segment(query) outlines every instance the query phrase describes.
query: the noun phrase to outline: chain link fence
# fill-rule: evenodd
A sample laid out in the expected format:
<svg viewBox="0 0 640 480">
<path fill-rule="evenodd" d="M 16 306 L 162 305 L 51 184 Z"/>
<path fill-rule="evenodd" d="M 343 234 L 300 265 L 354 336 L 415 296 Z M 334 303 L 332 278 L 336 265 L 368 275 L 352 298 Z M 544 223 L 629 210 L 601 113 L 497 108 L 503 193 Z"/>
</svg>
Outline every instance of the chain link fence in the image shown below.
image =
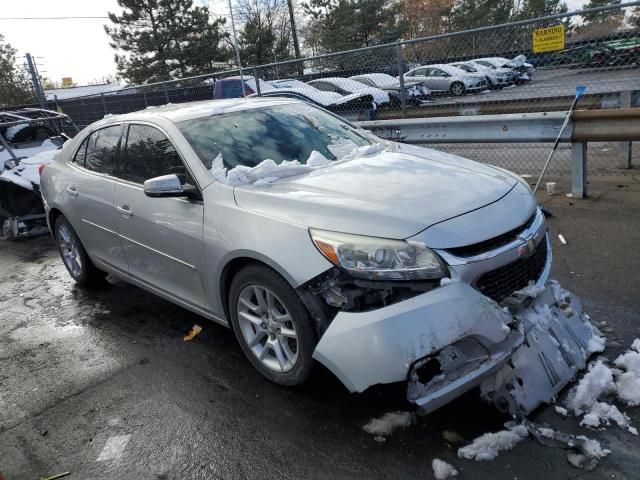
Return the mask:
<svg viewBox="0 0 640 480">
<path fill-rule="evenodd" d="M 168 82 L 126 88 L 106 94 L 52 101 L 48 106 L 68 114 L 81 128 L 109 114 L 119 114 L 165 104 L 253 95 L 297 98 L 311 102 L 352 120 L 360 120 L 559 111 L 567 110 L 574 96 L 576 85 L 586 85 L 588 89 L 578 108 L 585 109 L 640 107 L 640 28 L 629 20 L 632 10 L 640 1 L 618 6 L 611 6 L 411 40 L 265 65 L 252 66 Z M 440 145 L 434 147 L 481 161 L 500 165 L 522 173 L 538 171 L 548 152 L 548 146 L 543 144 L 511 145 L 490 144 Z M 602 143 L 590 149 L 590 172 L 607 172 L 638 156 L 637 147 Z M 568 150 L 562 148 L 551 173 L 561 174 L 570 172 Z"/>
</svg>

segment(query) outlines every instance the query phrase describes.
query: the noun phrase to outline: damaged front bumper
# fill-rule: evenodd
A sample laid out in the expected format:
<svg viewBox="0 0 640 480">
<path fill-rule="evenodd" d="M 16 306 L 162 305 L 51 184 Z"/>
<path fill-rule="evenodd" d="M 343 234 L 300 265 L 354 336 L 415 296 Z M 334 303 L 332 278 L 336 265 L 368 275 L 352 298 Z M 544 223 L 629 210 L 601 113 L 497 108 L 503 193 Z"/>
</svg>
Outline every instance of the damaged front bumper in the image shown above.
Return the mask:
<svg viewBox="0 0 640 480">
<path fill-rule="evenodd" d="M 544 402 L 551 402 L 555 395 L 585 366 L 591 339 L 598 333 L 583 314 L 579 300 L 560 293 L 561 287 L 554 282 L 528 290 L 534 293 L 515 295 L 499 305 L 465 283 L 454 282 L 410 299 L 374 311 L 353 313 L 340 312 L 321 339 L 313 356 L 326 366 L 353 392 L 360 392 L 375 384 L 408 381 L 407 397 L 424 414 L 431 412 L 476 386 L 480 385 L 484 397 L 503 411 L 509 411 L 514 402 L 524 415 Z"/>
</svg>

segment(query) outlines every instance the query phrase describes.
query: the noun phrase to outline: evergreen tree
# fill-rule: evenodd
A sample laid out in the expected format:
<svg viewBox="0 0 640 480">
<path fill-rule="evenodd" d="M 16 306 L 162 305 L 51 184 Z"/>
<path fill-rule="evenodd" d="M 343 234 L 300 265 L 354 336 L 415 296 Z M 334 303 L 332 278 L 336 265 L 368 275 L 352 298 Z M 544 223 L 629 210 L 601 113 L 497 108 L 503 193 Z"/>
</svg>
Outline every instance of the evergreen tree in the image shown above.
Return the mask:
<svg viewBox="0 0 640 480">
<path fill-rule="evenodd" d="M 584 20 L 586 25 L 591 24 L 608 24 L 614 29 L 619 27 L 623 23 L 624 17 L 624 11 L 620 9 L 616 10 L 611 10 L 583 15 Z M 590 0 L 589 3 L 584 6 L 585 9 L 594 8 L 607 5 L 619 5 L 622 0 Z"/>
<path fill-rule="evenodd" d="M 514 7 L 514 0 L 456 0 L 451 15 L 452 31 L 458 31 L 487 26 L 503 24 L 511 21 L 511 14 Z"/>
<path fill-rule="evenodd" d="M 516 16 L 519 19 L 530 19 L 538 17 L 553 15 L 567 12 L 568 10 L 567 4 L 561 0 L 524 0 L 519 9 Z"/>
<path fill-rule="evenodd" d="M 119 75 L 134 84 L 148 83 L 214 71 L 222 69 L 221 62 L 227 62 L 231 57 L 229 49 L 224 46 L 222 41 L 228 35 L 223 31 L 224 19 L 210 20 L 208 7 L 193 7 L 193 0 L 118 0 L 118 5 L 125 10 L 119 15 L 108 13 L 112 26 L 105 25 L 105 30 L 112 40 L 110 44 L 117 52 L 115 58 Z"/>
<path fill-rule="evenodd" d="M 36 102 L 33 92 L 31 84 L 25 72 L 16 63 L 15 58 L 17 50 L 8 43 L 6 43 L 2 34 L 0 34 L 0 107 L 17 105 Z"/>
<path fill-rule="evenodd" d="M 640 28 L 640 7 L 635 7 L 633 10 L 629 20 L 631 25 L 636 26 L 634 27 Z"/>
<path fill-rule="evenodd" d="M 332 52 L 375 45 L 394 41 L 400 38 L 405 30 L 405 25 L 400 20 L 401 6 L 400 2 L 385 0 L 310 0 L 309 4 L 303 4 L 304 11 L 311 17 L 306 40 L 308 46 L 319 52 Z"/>
</svg>

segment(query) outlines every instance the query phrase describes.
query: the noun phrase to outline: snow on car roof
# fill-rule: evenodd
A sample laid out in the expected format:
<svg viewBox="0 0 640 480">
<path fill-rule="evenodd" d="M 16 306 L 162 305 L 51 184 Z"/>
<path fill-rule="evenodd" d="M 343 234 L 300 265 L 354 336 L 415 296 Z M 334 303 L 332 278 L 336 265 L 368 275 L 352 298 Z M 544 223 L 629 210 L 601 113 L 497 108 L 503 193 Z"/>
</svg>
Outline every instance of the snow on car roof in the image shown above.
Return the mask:
<svg viewBox="0 0 640 480">
<path fill-rule="evenodd" d="M 348 78 L 338 77 L 329 77 L 325 78 L 322 78 L 311 81 L 310 84 L 313 85 L 313 82 L 319 82 L 323 81 L 327 82 L 332 83 L 342 88 L 350 90 L 354 89 L 359 90 L 366 86 L 354 80 Z"/>
<path fill-rule="evenodd" d="M 390 75 L 383 73 L 370 73 L 366 74 L 356 75 L 349 78 L 354 80 L 363 79 L 369 79 L 373 81 L 376 86 L 381 87 L 395 87 L 399 85 L 399 80 Z"/>
<path fill-rule="evenodd" d="M 284 98 L 274 98 L 252 97 L 250 98 L 222 99 L 218 100 L 209 100 L 176 104 L 169 104 L 161 106 L 148 108 L 144 110 L 118 115 L 111 115 L 98 122 L 100 125 L 117 122 L 125 120 L 150 120 L 158 117 L 162 117 L 173 122 L 177 122 L 197 118 L 242 110 L 287 104 L 296 102 L 296 100 Z"/>
</svg>

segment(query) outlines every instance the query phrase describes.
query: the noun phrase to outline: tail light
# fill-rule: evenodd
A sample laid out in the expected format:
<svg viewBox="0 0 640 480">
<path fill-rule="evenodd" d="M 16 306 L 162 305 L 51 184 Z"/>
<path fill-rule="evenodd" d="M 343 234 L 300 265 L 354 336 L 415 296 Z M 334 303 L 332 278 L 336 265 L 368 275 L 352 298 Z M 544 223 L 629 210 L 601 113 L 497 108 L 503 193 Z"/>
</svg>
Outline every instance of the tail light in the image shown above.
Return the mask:
<svg viewBox="0 0 640 480">
<path fill-rule="evenodd" d="M 39 174 L 39 175 L 43 175 L 42 174 L 45 168 L 45 165 L 44 164 L 40 164 L 38 168 Z"/>
<path fill-rule="evenodd" d="M 244 97 L 251 95 L 255 93 L 253 89 L 252 89 L 247 86 L 245 86 Z"/>
</svg>

